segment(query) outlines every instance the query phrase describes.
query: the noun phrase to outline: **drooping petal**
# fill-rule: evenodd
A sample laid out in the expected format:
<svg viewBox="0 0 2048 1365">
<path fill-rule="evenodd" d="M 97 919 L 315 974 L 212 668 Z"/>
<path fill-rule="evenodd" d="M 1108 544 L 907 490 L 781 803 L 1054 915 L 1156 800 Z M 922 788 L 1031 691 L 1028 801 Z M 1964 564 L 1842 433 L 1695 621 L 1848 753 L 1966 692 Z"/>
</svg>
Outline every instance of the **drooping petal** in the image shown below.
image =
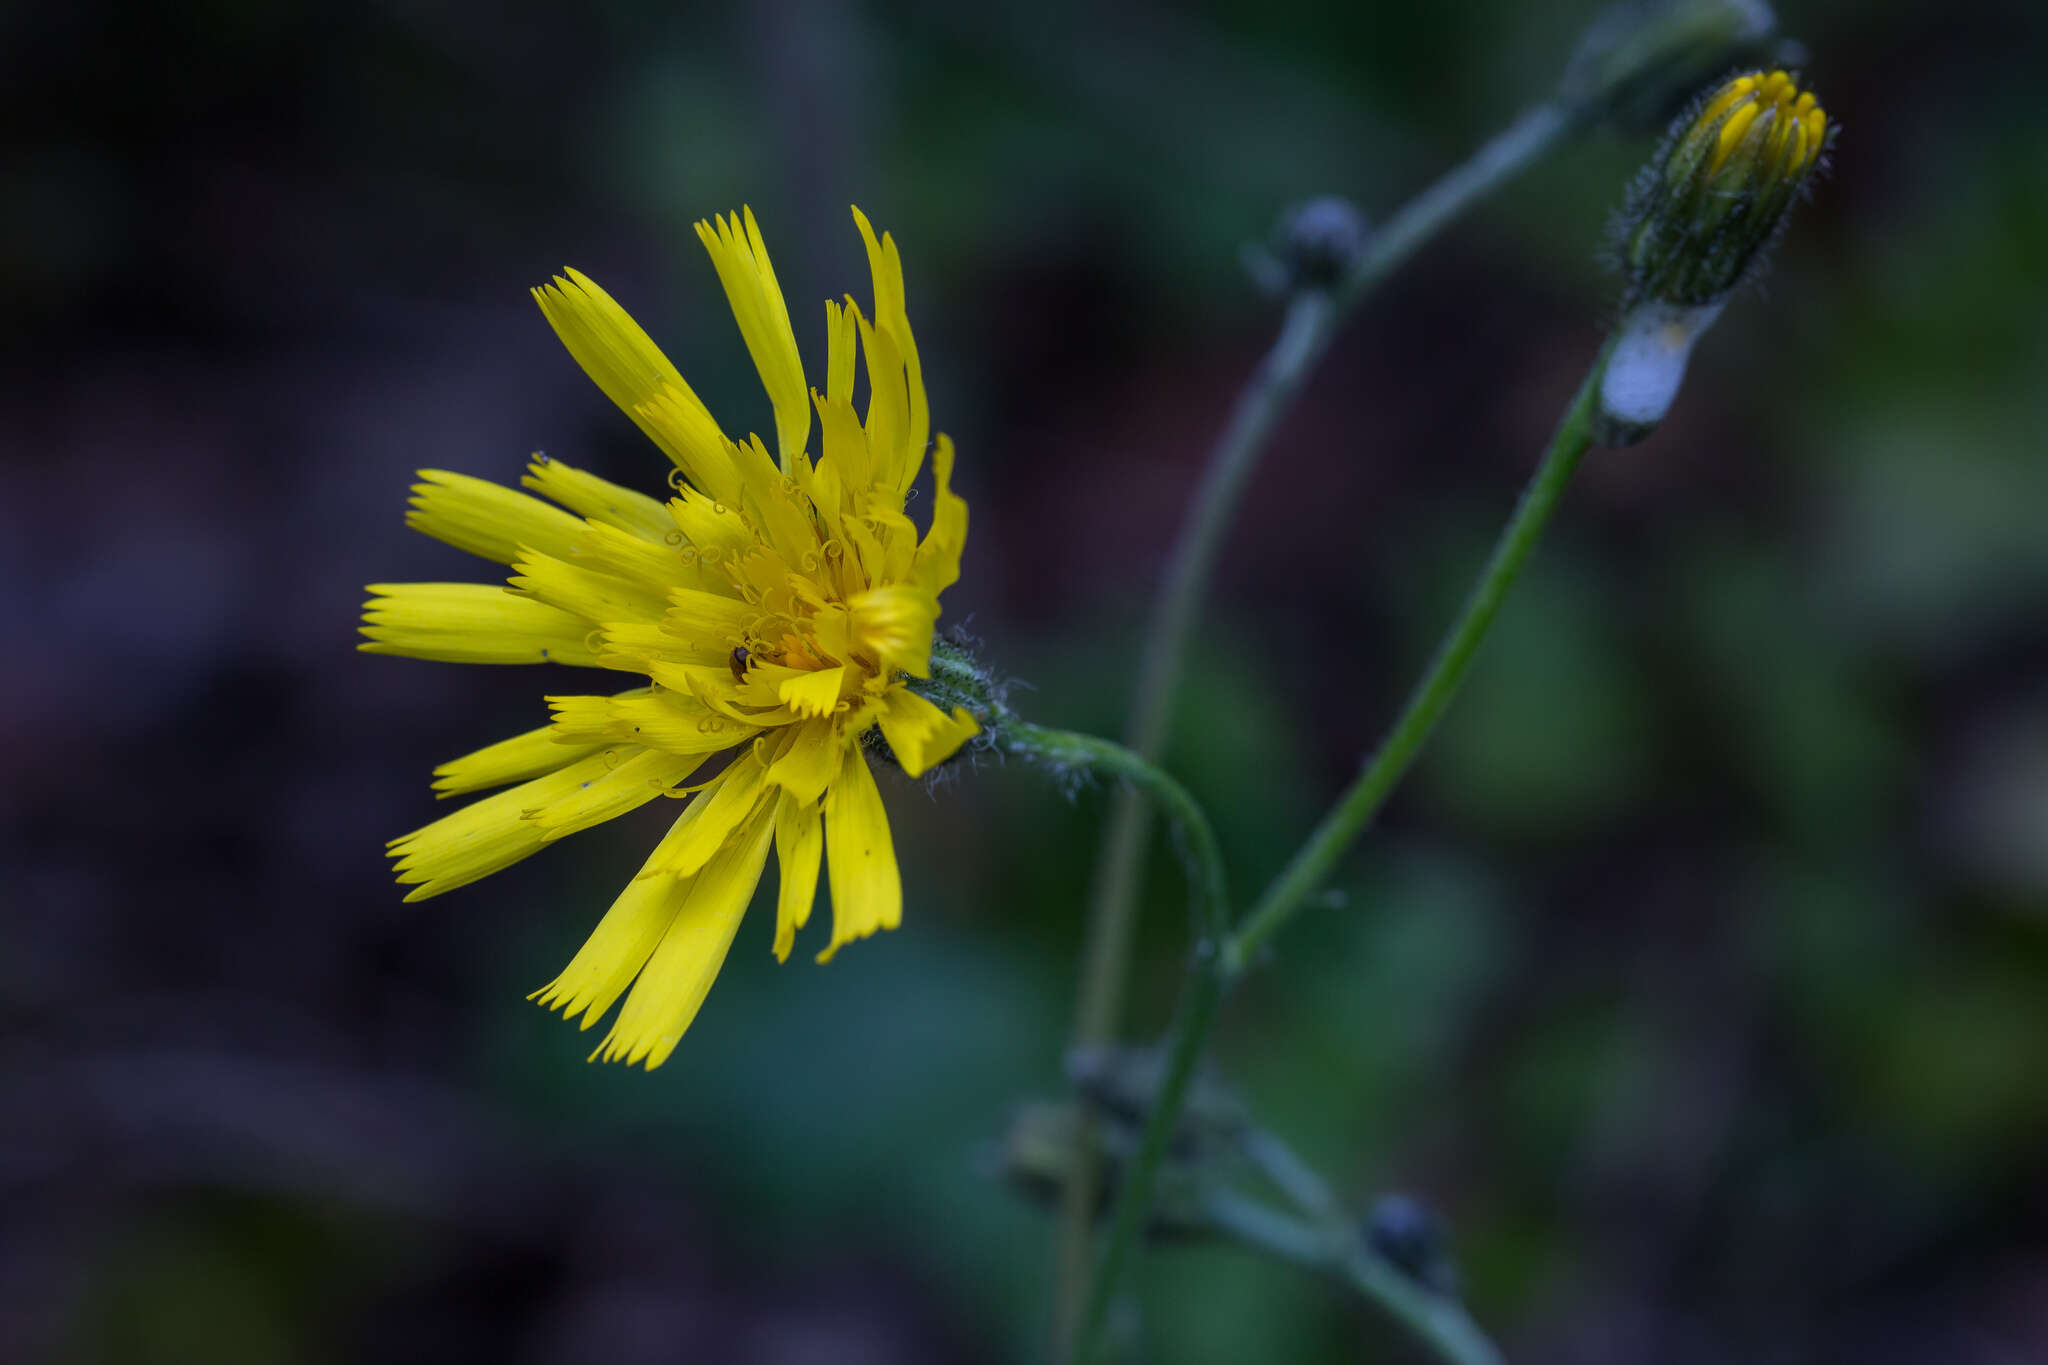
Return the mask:
<svg viewBox="0 0 2048 1365">
<path fill-rule="evenodd" d="M 786 961 L 793 945 L 796 932 L 807 923 L 815 898 L 824 844 L 821 813 L 815 802 L 806 803 L 786 791 L 778 799 L 776 807 L 776 850 L 779 867 L 778 918 L 773 950 L 778 961 Z"/>
<path fill-rule="evenodd" d="M 653 875 L 689 822 L 695 818 L 696 806 L 693 802 L 679 817 L 643 865 L 641 875 L 629 882 L 571 961 L 553 981 L 528 997 L 571 1018 L 582 1015 L 581 1028 L 588 1030 L 610 1008 L 645 965 L 673 921 L 692 887 L 692 879 Z"/>
<path fill-rule="evenodd" d="M 659 870 L 666 875 L 689 876 L 706 866 L 734 831 L 748 824 L 764 806 L 766 795 L 766 764 L 749 748 L 718 774 L 692 802 L 702 807 L 688 829 L 680 836 Z"/>
<path fill-rule="evenodd" d="M 882 929 L 895 929 L 901 920 L 901 884 L 888 821 L 874 778 L 858 746 L 849 745 L 824 802 L 828 865 L 834 922 L 832 940 L 817 958 L 828 962 L 841 946 Z"/>
<path fill-rule="evenodd" d="M 768 781 L 802 804 L 814 804 L 824 793 L 839 770 L 845 742 L 830 718 L 809 720 L 797 727 L 788 747 L 768 770 Z"/>
<path fill-rule="evenodd" d="M 482 584 L 410 583 L 368 585 L 373 597 L 365 603 L 362 651 L 458 663 L 521 664 L 552 662 L 594 667 L 597 660 L 588 643 L 591 622 L 549 605 L 515 595 L 504 587 Z"/>
<path fill-rule="evenodd" d="M 714 223 L 698 222 L 696 231 L 711 257 L 746 344 L 773 405 L 780 453 L 785 471 L 796 454 L 803 451 L 809 432 L 810 413 L 801 363 L 787 309 L 751 208 L 743 208 L 740 215 L 715 217 Z"/>
<path fill-rule="evenodd" d="M 665 934 L 631 990 L 609 1035 L 594 1056 L 655 1068 L 667 1059 L 696 1015 L 726 957 L 740 921 L 758 885 L 773 838 L 774 822 L 763 809 L 754 821 L 726 842 L 695 877 Z"/>
<path fill-rule="evenodd" d="M 980 726 L 966 710 L 956 707 L 950 717 L 926 698 L 901 687 L 889 690 L 881 700 L 878 720 L 885 738 L 905 772 L 915 778 L 952 755 L 967 740 L 980 732 Z"/>
</svg>

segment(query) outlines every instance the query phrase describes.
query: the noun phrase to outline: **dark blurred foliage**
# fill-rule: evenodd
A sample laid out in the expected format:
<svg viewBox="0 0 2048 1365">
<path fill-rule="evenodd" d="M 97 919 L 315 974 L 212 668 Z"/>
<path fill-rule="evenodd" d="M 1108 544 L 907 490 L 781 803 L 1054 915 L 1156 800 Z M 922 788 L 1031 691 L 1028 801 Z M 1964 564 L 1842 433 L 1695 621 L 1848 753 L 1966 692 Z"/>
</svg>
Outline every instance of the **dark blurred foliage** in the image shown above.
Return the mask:
<svg viewBox="0 0 2048 1365">
<path fill-rule="evenodd" d="M 733 428 L 765 427 L 767 410 L 688 222 L 747 201 L 759 211 L 808 354 L 820 348 L 815 299 L 866 286 L 849 200 L 899 234 L 939 424 L 957 437 L 975 518 L 966 578 L 948 597 L 1050 724 L 1118 729 L 1142 610 L 1207 443 L 1275 320 L 1236 262 L 1292 201 L 1335 191 L 1379 218 L 1555 82 L 1588 3 L 774 6 L 195 3 L 12 7 L 0 13 L 0 427 L 6 445 L 5 918 L 0 945 L 0 1353 L 73 1361 L 963 1361 L 1032 1359 L 1045 1332 L 1050 1226 L 987 1178 L 982 1148 L 1021 1097 L 1055 1093 L 1101 792 L 1065 800 L 1017 769 L 888 792 L 907 871 L 908 924 L 834 962 L 773 967 L 757 916 L 683 1049 L 657 1074 L 583 1065 L 592 1042 L 521 999 L 564 963 L 649 842 L 651 810 L 445 900 L 401 905 L 380 843 L 432 816 L 430 765 L 536 722 L 560 678 L 351 654 L 362 583 L 489 572 L 399 524 L 409 472 L 425 463 L 510 480 L 533 447 L 653 488 L 666 466 L 566 359 L 523 291 L 570 261 L 632 308 Z M 1780 14 L 1843 131 L 1835 173 L 1793 228 L 1766 288 L 1731 307 L 1662 434 L 1591 463 L 1438 741 L 1381 828 L 1230 1009 L 1218 1060 L 1258 1112 L 1357 1199 L 1416 1190 L 1448 1227 L 1474 1311 L 1523 1362 L 2001 1362 L 2048 1359 L 2048 385 L 2048 68 L 2033 0 L 1787 0 Z M 1360 314 L 1283 429 L 1229 547 L 1172 760 L 1215 812 L 1242 892 L 1270 876 L 1400 700 L 1593 349 L 1615 289 L 1595 250 L 1645 136 L 1581 139 L 1431 246 Z M 1393 1359 L 1393 1339 L 1332 1288 L 1226 1250 L 1161 1249 L 1141 1279 L 1160 1361 Z M 1134 1019 L 1155 1030 L 1172 1004 L 1186 921 L 1166 851 L 1155 862 Z"/>
</svg>

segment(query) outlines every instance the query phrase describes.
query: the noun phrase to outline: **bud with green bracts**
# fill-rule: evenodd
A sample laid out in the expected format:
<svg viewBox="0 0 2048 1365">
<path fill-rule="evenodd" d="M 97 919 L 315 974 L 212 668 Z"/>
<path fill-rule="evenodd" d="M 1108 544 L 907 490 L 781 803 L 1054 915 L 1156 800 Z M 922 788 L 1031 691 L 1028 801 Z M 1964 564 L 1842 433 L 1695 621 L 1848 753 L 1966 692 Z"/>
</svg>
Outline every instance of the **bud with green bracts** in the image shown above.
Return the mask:
<svg viewBox="0 0 2048 1365">
<path fill-rule="evenodd" d="M 1639 178 L 1618 226 L 1620 256 L 1627 278 L 1624 312 L 1602 383 L 1596 429 L 1601 443 L 1620 447 L 1642 439 L 1661 421 L 1677 392 L 1693 345 L 1718 316 L 1729 294 L 1752 272 L 1832 140 L 1833 128 L 1816 98 L 1785 71 L 1753 71 L 1726 80 L 1678 120 L 1659 155 Z"/>
</svg>

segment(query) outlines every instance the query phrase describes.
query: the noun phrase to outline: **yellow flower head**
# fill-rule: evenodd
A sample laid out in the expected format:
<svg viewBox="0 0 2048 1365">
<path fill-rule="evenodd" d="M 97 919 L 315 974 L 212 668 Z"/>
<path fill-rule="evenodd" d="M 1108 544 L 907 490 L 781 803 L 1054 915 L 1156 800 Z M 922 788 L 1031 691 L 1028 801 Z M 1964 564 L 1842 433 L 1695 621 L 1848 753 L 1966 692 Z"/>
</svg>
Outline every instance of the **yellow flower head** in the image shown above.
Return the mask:
<svg viewBox="0 0 2048 1365">
<path fill-rule="evenodd" d="M 624 994 L 626 1002 L 594 1057 L 660 1066 L 691 1023 L 726 955 L 773 846 L 781 868 L 775 954 L 786 961 L 826 866 L 835 924 L 821 962 L 847 942 L 899 924 L 902 895 L 889 827 L 860 739 L 875 726 L 912 776 L 947 758 L 979 728 L 964 709 L 947 714 L 905 687 L 906 677 L 927 677 L 940 593 L 957 579 L 968 509 L 949 487 L 954 451 L 943 434 L 934 445 L 931 525 L 921 538 L 904 507 L 928 446 L 929 412 L 895 242 L 854 209 L 874 281 L 872 320 L 851 300 L 826 304 L 827 364 L 823 391 L 807 386 L 783 298 L 751 210 L 697 225 L 774 409 L 776 456 L 756 436 L 733 442 L 658 348 L 606 292 L 574 270 L 533 294 L 572 356 L 674 463 L 666 504 L 538 455 L 521 482 L 541 498 L 449 471 L 422 470 L 407 522 L 430 536 L 511 567 L 510 585 L 372 584 L 362 650 L 457 662 L 566 664 L 632 673 L 641 684 L 619 693 L 548 696 L 553 723 L 440 766 L 435 787 L 444 796 L 518 783 L 390 843 L 408 901 L 434 896 L 500 870 L 557 840 L 666 795 L 688 799 L 680 816 L 565 970 L 535 997 L 590 1027 Z M 854 406 L 856 356 L 865 361 L 866 414 Z M 816 412 L 819 455 L 807 453 Z"/>
<path fill-rule="evenodd" d="M 1754 71 L 1728 79 L 1677 121 L 1662 153 L 1638 185 L 1623 218 L 1624 251 L 1632 297 L 1691 307 L 1715 303 L 1741 281 L 1762 248 L 1770 242 L 1831 140 L 1832 125 L 1812 92 L 1800 90 L 1794 76 L 1784 71 Z"/>
</svg>

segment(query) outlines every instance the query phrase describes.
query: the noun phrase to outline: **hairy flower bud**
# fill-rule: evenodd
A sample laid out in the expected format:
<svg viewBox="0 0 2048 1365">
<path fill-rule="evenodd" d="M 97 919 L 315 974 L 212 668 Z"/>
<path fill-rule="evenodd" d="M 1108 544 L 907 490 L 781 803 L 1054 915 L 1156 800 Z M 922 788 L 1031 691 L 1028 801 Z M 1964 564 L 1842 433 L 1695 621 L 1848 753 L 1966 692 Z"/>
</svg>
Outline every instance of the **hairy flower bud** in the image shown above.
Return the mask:
<svg viewBox="0 0 2048 1365">
<path fill-rule="evenodd" d="M 1727 80 L 1676 123 L 1662 153 L 1638 184 L 1623 217 L 1622 251 L 1632 301 L 1651 299 L 1685 308 L 1718 302 L 1741 281 L 1760 251 L 1778 232 L 1791 204 L 1830 141 L 1830 123 L 1811 92 L 1801 92 L 1793 76 L 1783 71 L 1756 71 Z"/>
<path fill-rule="evenodd" d="M 1618 224 L 1619 255 L 1628 280 L 1624 310 L 1601 386 L 1595 433 L 1604 445 L 1625 446 L 1642 439 L 1663 419 L 1682 381 L 1693 345 L 1718 317 L 1729 293 L 1745 279 L 1785 223 L 1788 211 L 1830 143 L 1833 129 L 1816 99 L 1784 71 L 1754 71 L 1726 80 L 1677 121 L 1659 155 L 1639 179 Z"/>
</svg>

